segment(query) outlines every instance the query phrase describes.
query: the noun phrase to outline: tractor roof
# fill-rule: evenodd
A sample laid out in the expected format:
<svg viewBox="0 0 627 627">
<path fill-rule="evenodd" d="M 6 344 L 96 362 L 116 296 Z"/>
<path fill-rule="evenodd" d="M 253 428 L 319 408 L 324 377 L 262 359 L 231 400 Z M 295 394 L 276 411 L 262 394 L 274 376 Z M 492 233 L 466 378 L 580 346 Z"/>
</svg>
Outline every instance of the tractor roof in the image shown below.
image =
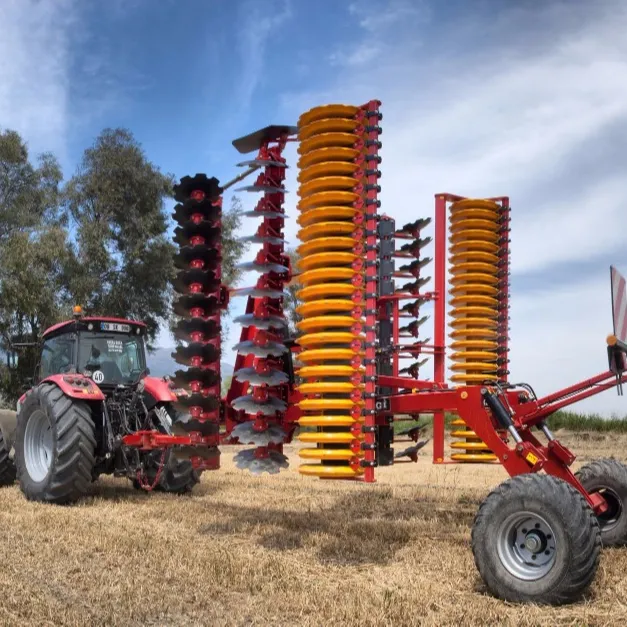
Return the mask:
<svg viewBox="0 0 627 627">
<path fill-rule="evenodd" d="M 63 321 L 52 326 L 45 330 L 43 334 L 43 337 L 59 331 L 76 322 L 83 322 L 87 323 L 92 322 L 108 322 L 124 324 L 145 328 L 146 324 L 140 321 L 136 321 L 125 319 L 110 317 L 99 317 L 95 316 L 91 317 L 87 316 Z"/>
</svg>

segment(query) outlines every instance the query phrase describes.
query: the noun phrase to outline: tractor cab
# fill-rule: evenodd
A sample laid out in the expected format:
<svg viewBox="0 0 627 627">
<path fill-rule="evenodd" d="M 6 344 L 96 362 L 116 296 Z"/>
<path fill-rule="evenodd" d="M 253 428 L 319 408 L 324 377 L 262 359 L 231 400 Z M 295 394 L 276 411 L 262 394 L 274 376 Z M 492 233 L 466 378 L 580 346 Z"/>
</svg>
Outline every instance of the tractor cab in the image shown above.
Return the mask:
<svg viewBox="0 0 627 627">
<path fill-rule="evenodd" d="M 61 374 L 79 374 L 89 378 L 101 388 L 136 385 L 146 372 L 146 362 L 144 340 L 146 326 L 142 322 L 111 318 L 83 317 L 75 312 L 75 318 L 58 324 L 45 331 L 42 340 L 41 355 L 36 380 L 41 381 L 51 376 Z"/>
</svg>

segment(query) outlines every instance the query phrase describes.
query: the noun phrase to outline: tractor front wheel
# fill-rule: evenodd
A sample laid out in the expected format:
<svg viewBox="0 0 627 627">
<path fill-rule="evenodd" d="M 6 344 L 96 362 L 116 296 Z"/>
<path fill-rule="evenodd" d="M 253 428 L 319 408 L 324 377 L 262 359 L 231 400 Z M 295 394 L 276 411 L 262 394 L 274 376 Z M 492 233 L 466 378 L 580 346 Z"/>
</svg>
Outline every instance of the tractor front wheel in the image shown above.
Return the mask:
<svg viewBox="0 0 627 627">
<path fill-rule="evenodd" d="M 597 517 L 601 530 L 601 537 L 604 546 L 622 546 L 627 544 L 627 466 L 615 459 L 607 458 L 594 461 L 582 467 L 575 475 L 588 493 L 598 493 L 602 495 L 608 504 L 608 509 Z"/>
<path fill-rule="evenodd" d="M 94 434 L 95 429 L 89 404 L 66 397 L 56 385 L 43 384 L 30 391 L 22 404 L 18 418 L 15 447 L 15 458 L 18 480 L 22 491 L 28 500 L 58 504 L 67 504 L 77 501 L 89 491 L 95 459 L 96 440 Z"/>
<path fill-rule="evenodd" d="M 528 474 L 514 477 L 506 481 L 489 494 L 477 513 L 472 531 L 472 548 L 476 565 L 489 591 L 495 596 L 509 602 L 528 602 L 540 604 L 559 605 L 576 601 L 590 584 L 597 570 L 601 547 L 601 537 L 599 525 L 593 511 L 579 492 L 567 482 L 549 475 Z"/>
</svg>

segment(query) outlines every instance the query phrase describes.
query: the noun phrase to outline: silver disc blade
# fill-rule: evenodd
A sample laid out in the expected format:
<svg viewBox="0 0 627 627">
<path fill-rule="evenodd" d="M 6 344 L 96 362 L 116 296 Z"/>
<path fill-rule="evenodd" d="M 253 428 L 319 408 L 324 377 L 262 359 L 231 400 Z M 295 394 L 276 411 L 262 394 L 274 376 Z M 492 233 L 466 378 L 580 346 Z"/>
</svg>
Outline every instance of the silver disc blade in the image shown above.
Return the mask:
<svg viewBox="0 0 627 627">
<path fill-rule="evenodd" d="M 260 192 L 269 193 L 289 193 L 283 188 L 274 186 L 270 186 L 254 185 L 255 184 L 241 187 L 233 190 L 236 191 Z"/>
<path fill-rule="evenodd" d="M 244 262 L 237 265 L 237 268 L 241 269 L 245 271 L 255 271 L 262 274 L 272 272 L 280 274 L 288 272 L 288 268 L 279 264 L 273 263 L 257 263 L 255 260 L 250 262 Z"/>
<path fill-rule="evenodd" d="M 253 355 L 257 357 L 281 356 L 289 350 L 285 345 L 277 342 L 270 342 L 266 345 L 260 347 L 251 341 L 246 341 L 238 343 L 234 346 L 234 350 L 247 355 Z"/>
<path fill-rule="evenodd" d="M 253 427 L 255 422 L 252 421 L 238 424 L 231 432 L 231 437 L 236 437 L 241 444 L 250 444 L 264 447 L 270 444 L 279 444 L 283 442 L 286 436 L 285 432 L 279 425 L 273 424 L 269 425 L 268 428 L 262 431 L 256 431 Z"/>
<path fill-rule="evenodd" d="M 244 212 L 240 215 L 247 217 L 258 217 L 272 219 L 280 218 L 287 219 L 289 216 L 283 213 L 271 211 L 258 211 L 253 210 Z"/>
<path fill-rule="evenodd" d="M 276 451 L 269 451 L 268 457 L 259 458 L 255 456 L 255 448 L 238 452 L 233 458 L 236 465 L 239 469 L 248 470 L 253 474 L 258 475 L 264 472 L 271 474 L 278 474 L 281 468 L 288 468 L 289 464 L 286 456 Z"/>
<path fill-rule="evenodd" d="M 287 383 L 289 379 L 287 374 L 281 371 L 274 369 L 270 370 L 267 374 L 260 374 L 253 368 L 246 368 L 236 371 L 233 375 L 238 382 L 248 382 L 253 386 L 266 385 L 273 386 Z"/>
<path fill-rule="evenodd" d="M 286 294 L 283 290 L 270 289 L 266 289 L 254 287 L 249 287 L 247 288 L 242 288 L 230 291 L 230 295 L 235 297 L 240 296 L 251 296 L 259 298 L 279 298 L 285 296 Z"/>
<path fill-rule="evenodd" d="M 287 320 L 279 316 L 258 317 L 253 314 L 244 314 L 235 318 L 234 322 L 243 326 L 254 326 L 260 329 L 282 329 L 288 326 Z"/>
<path fill-rule="evenodd" d="M 278 161 L 270 160 L 259 159 L 250 160 L 241 162 L 236 164 L 236 167 L 255 167 L 253 166 L 262 167 L 267 167 L 267 166 L 288 168 L 287 164 Z"/>
<path fill-rule="evenodd" d="M 270 236 L 263 236 L 254 235 L 236 239 L 239 242 L 245 243 L 247 242 L 261 244 L 267 243 L 273 245 L 283 245 L 288 244 L 287 240 L 278 237 Z"/>
<path fill-rule="evenodd" d="M 287 404 L 283 401 L 275 397 L 269 397 L 267 401 L 261 402 L 255 400 L 252 395 L 246 395 L 237 398 L 232 401 L 231 406 L 237 411 L 243 411 L 249 414 L 256 414 L 260 413 L 267 416 L 271 416 L 278 412 L 282 412 L 286 410 Z"/>
</svg>

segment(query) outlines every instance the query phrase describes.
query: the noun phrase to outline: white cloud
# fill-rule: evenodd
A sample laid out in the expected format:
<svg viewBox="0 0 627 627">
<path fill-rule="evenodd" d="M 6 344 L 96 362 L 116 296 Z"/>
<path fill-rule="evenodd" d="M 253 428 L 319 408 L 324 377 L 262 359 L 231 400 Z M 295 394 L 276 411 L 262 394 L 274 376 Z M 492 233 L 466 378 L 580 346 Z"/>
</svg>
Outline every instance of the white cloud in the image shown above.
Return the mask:
<svg viewBox="0 0 627 627">
<path fill-rule="evenodd" d="M 611 330 L 608 271 L 604 264 L 595 274 L 595 282 L 584 284 L 576 274 L 558 291 L 551 291 L 540 279 L 533 294 L 516 291 L 516 276 L 531 271 L 549 274 L 554 264 L 581 261 L 615 252 L 619 266 L 627 240 L 624 228 L 627 187 L 615 164 L 623 144 L 620 131 L 627 132 L 627 11 L 627 7 L 617 0 L 589 5 L 558 2 L 500 10 L 490 17 L 465 15 L 457 23 L 427 24 L 422 14 L 404 20 L 412 38 L 402 38 L 391 28 L 380 38 L 381 52 L 377 62 L 333 72 L 333 80 L 306 93 L 288 92 L 283 95 L 283 113 L 295 119 L 310 107 L 331 102 L 361 103 L 376 97 L 382 101 L 382 209 L 402 223 L 433 213 L 434 193 L 443 192 L 482 197 L 510 195 L 512 206 L 512 378 L 527 380 L 543 395 L 607 369 L 604 339 Z M 612 390 L 575 406 L 575 410 L 627 413 L 627 405 Z M 364 29 L 374 26 L 367 11 L 357 9 L 350 10 Z M 586 168 L 590 148 L 607 162 Z M 428 36 L 428 31 L 439 35 L 419 51 L 415 42 Z M 288 212 L 295 215 L 295 194 L 289 198 Z M 355 41 L 354 54 L 363 48 L 366 37 Z M 292 220 L 287 230 L 290 235 L 298 230 Z M 294 177 L 289 188 L 297 191 Z"/>
<path fill-rule="evenodd" d="M 68 128 L 68 101 L 70 53 L 69 44 L 70 30 L 75 21 L 73 0 L 59 0 L 53 3 L 30 0 L 5 0 L 0 5 L 0 101 L 0 123 L 2 127 L 17 130 L 27 141 L 32 152 L 54 151 L 62 160 L 64 154 Z"/>
</svg>

